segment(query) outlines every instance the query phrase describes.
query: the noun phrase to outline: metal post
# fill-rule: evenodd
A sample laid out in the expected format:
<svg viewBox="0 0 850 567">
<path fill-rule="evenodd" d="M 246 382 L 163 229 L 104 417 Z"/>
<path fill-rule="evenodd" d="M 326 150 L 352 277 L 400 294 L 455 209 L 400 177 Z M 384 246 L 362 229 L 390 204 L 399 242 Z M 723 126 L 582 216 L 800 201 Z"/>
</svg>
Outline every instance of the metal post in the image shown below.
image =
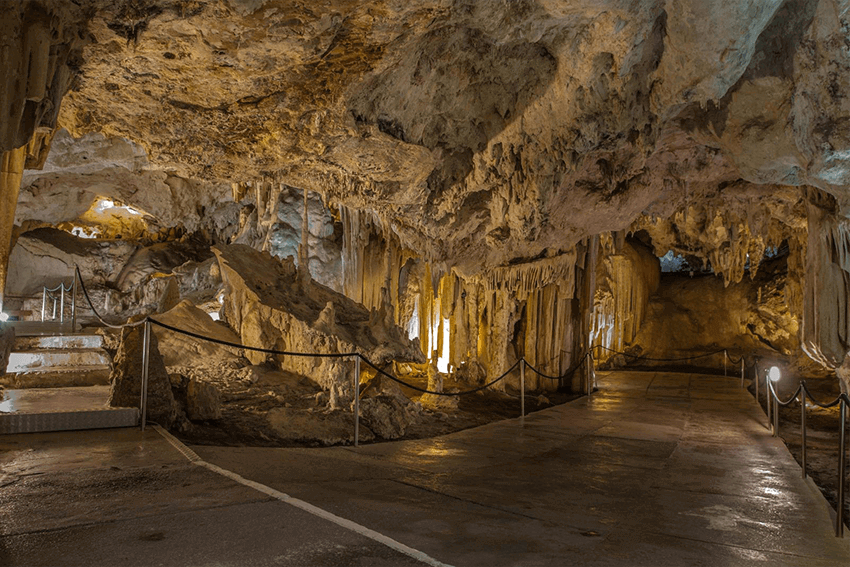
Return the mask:
<svg viewBox="0 0 850 567">
<path fill-rule="evenodd" d="M 151 341 L 151 325 L 150 320 L 146 320 L 144 324 L 143 339 L 142 364 L 142 378 L 140 396 L 141 430 L 145 431 L 146 419 L 147 393 L 148 386 L 149 372 L 150 347 Z"/>
<path fill-rule="evenodd" d="M 807 443 L 806 420 L 807 415 L 806 412 L 806 395 L 805 380 L 801 384 L 800 400 L 801 406 L 801 455 L 802 477 L 804 480 L 807 476 L 807 469 L 806 465 L 807 459 Z"/>
<path fill-rule="evenodd" d="M 773 384 L 771 384 L 771 389 L 773 400 L 774 405 L 773 414 L 774 421 L 773 434 L 774 437 L 778 437 L 779 417 L 779 403 L 778 396 L 775 391 Z"/>
<path fill-rule="evenodd" d="M 772 400 L 770 396 L 771 388 L 770 381 L 766 376 L 766 406 L 768 422 L 768 429 L 772 429 L 773 422 L 772 417 Z"/>
<path fill-rule="evenodd" d="M 61 300 L 60 305 L 60 323 L 64 323 L 64 315 L 65 297 L 65 293 L 64 282 L 60 282 L 60 296 Z"/>
<path fill-rule="evenodd" d="M 56 317 L 56 313 L 57 301 L 54 297 L 53 300 L 53 309 L 52 314 L 51 321 L 55 321 Z"/>
<path fill-rule="evenodd" d="M 727 376 L 727 370 L 728 354 L 726 350 L 724 350 L 724 376 Z"/>
<path fill-rule="evenodd" d="M 355 420 L 354 443 L 355 448 L 359 446 L 359 408 L 360 386 L 360 356 L 355 354 L 355 391 L 354 408 Z"/>
<path fill-rule="evenodd" d="M 754 364 L 754 368 L 755 390 L 755 395 L 757 403 L 760 408 L 759 382 L 759 378 L 758 365 L 757 360 Z"/>
<path fill-rule="evenodd" d="M 586 387 L 588 399 L 592 395 L 593 383 L 593 374 L 592 357 L 586 355 L 583 362 L 585 369 L 586 383 Z"/>
<path fill-rule="evenodd" d="M 741 360 L 741 388 L 744 388 L 745 370 L 745 366 L 744 357 L 742 353 Z"/>
<path fill-rule="evenodd" d="M 76 307 L 77 285 L 77 274 L 75 269 L 73 273 L 72 295 L 71 300 L 71 306 L 72 328 L 72 332 L 76 332 Z"/>
<path fill-rule="evenodd" d="M 526 362 L 524 358 L 520 359 L 520 387 L 521 409 L 521 417 L 524 418 L 525 412 L 525 368 Z"/>
<path fill-rule="evenodd" d="M 835 536 L 840 537 L 844 536 L 844 500 L 845 462 L 846 443 L 847 437 L 844 432 L 847 428 L 847 406 L 842 398 L 840 405 L 841 407 L 841 416 L 839 417 L 838 424 L 841 430 L 838 436 L 838 508 L 835 512 Z"/>
<path fill-rule="evenodd" d="M 45 312 L 46 307 L 47 289 L 45 286 L 43 289 L 43 300 L 41 312 L 41 321 L 44 322 Z"/>
<path fill-rule="evenodd" d="M 840 402 L 840 420 L 839 453 L 838 504 L 836 514 L 836 537 L 843 537 L 844 527 L 845 482 L 846 446 L 846 404 L 843 398 Z"/>
</svg>

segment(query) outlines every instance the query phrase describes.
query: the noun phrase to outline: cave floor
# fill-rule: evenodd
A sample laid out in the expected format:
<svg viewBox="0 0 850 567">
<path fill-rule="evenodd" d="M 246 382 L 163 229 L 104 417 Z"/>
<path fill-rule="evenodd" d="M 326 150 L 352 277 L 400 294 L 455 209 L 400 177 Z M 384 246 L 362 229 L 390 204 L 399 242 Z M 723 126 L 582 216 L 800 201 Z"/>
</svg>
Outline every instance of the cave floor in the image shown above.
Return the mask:
<svg viewBox="0 0 850 567">
<path fill-rule="evenodd" d="M 829 566 L 850 564 L 850 538 L 835 539 L 827 506 L 815 485 L 800 478 L 800 470 L 781 440 L 771 437 L 758 405 L 734 378 L 676 373 L 619 371 L 598 374 L 600 390 L 589 399 L 583 398 L 518 419 L 507 420 L 435 438 L 330 449 L 192 446 L 202 460 L 192 464 L 156 431 L 112 430 L 0 437 L 0 564 L 9 565 L 278 565 L 411 565 L 420 563 L 460 565 L 584 565 L 615 566 L 750 565 Z"/>
</svg>

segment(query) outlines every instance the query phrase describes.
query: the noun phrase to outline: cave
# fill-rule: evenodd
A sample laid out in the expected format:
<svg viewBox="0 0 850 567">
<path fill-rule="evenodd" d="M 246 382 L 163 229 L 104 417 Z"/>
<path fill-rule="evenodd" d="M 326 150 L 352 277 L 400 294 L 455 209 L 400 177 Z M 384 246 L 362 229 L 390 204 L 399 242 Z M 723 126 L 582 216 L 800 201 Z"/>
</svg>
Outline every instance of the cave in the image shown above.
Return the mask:
<svg viewBox="0 0 850 567">
<path fill-rule="evenodd" d="M 223 534 L 204 553 L 155 551 L 153 563 L 335 564 L 555 564 L 655 565 L 658 552 L 683 565 L 755 558 L 780 564 L 792 556 L 827 565 L 850 560 L 844 529 L 846 407 L 850 402 L 850 8 L 844 0 L 698 1 L 477 0 L 307 3 L 291 0 L 15 0 L 0 21 L 0 220 L 0 479 L 7 529 L 0 532 L 0 564 L 114 564 L 123 553 L 157 541 L 192 541 L 178 519 L 161 530 L 139 518 L 190 512 L 196 499 L 205 514 L 254 489 L 322 523 L 309 551 L 281 536 L 281 549 L 255 544 L 238 551 Z M 101 486 L 119 487 L 105 498 L 139 534 L 131 543 L 81 528 L 112 522 L 110 513 L 78 504 Z M 813 549 L 759 536 L 790 509 L 806 509 Z M 105 552 L 75 554 L 45 534 L 74 532 Z M 205 516 L 193 529 L 245 530 L 245 543 L 265 532 Z M 383 520 L 392 513 L 419 518 L 420 534 Z M 483 489 L 478 469 L 501 489 L 499 498 Z M 31 499 L 65 512 L 26 508 Z M 646 507 L 631 518 L 616 506 Z M 529 522 L 553 523 L 534 536 Z M 559 498 L 556 480 L 576 492 Z"/>
</svg>

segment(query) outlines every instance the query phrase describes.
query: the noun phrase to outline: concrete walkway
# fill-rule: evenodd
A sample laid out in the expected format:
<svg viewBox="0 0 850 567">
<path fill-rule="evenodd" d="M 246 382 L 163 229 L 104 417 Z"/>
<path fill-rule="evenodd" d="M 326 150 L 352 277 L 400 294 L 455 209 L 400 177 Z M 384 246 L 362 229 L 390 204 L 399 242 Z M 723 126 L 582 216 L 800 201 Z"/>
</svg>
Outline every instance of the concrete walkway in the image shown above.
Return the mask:
<svg viewBox="0 0 850 567">
<path fill-rule="evenodd" d="M 354 522 L 424 554 L 421 558 L 458 566 L 557 565 L 619 566 L 850 565 L 848 539 L 835 539 L 824 500 L 800 475 L 800 470 L 784 446 L 764 429 L 765 417 L 736 379 L 682 374 L 618 372 L 600 375 L 600 393 L 525 418 L 501 422 L 435 439 L 371 445 L 358 448 L 294 449 L 192 447 L 204 460 Z M 357 531 L 281 501 L 273 489 L 262 492 L 187 461 L 155 433 L 111 432 L 0 437 L 0 531 L 0 564 L 253 565 L 415 565 L 418 560 Z"/>
</svg>

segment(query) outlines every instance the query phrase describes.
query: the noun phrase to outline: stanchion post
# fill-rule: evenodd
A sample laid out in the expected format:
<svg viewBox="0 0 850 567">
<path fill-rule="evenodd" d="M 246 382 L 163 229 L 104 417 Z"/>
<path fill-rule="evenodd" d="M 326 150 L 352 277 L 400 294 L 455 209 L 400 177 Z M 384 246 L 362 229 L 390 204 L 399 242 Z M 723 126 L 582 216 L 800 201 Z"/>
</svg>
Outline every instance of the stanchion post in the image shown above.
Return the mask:
<svg viewBox="0 0 850 567">
<path fill-rule="evenodd" d="M 526 362 L 523 357 L 520 361 L 520 388 L 521 410 L 521 418 L 524 418 L 525 414 L 525 372 Z"/>
<path fill-rule="evenodd" d="M 765 382 L 766 398 L 766 407 L 768 422 L 768 428 L 769 430 L 773 428 L 772 411 L 772 400 L 770 395 L 771 389 L 770 379 L 766 376 Z"/>
<path fill-rule="evenodd" d="M 775 391 L 775 386 L 771 383 L 771 389 L 773 400 L 774 407 L 773 410 L 774 425 L 773 430 L 773 436 L 778 438 L 779 416 L 779 401 L 777 393 Z"/>
<path fill-rule="evenodd" d="M 64 323 L 64 317 L 65 295 L 64 282 L 60 282 L 60 323 Z"/>
<path fill-rule="evenodd" d="M 840 427 L 839 442 L 838 503 L 836 514 L 836 524 L 835 528 L 837 537 L 843 537 L 844 527 L 845 482 L 846 450 L 846 404 L 843 397 L 840 402 L 840 418 L 839 423 Z"/>
<path fill-rule="evenodd" d="M 72 295 L 71 300 L 71 306 L 72 328 L 72 332 L 76 332 L 76 307 L 77 285 L 77 274 L 75 269 L 73 273 Z"/>
<path fill-rule="evenodd" d="M 741 388 L 744 388 L 745 371 L 745 367 L 744 356 L 742 353 L 741 360 Z"/>
<path fill-rule="evenodd" d="M 755 390 L 755 397 L 758 405 L 761 409 L 760 402 L 759 385 L 759 381 L 758 362 L 754 360 L 754 368 Z"/>
<path fill-rule="evenodd" d="M 801 457 L 802 477 L 804 480 L 807 476 L 807 469 L 806 465 L 807 457 L 807 443 L 806 420 L 807 415 L 806 412 L 806 392 L 805 381 L 802 381 L 800 389 L 801 417 Z"/>
<path fill-rule="evenodd" d="M 727 376 L 727 370 L 728 354 L 726 350 L 724 350 L 724 376 Z"/>
<path fill-rule="evenodd" d="M 142 369 L 142 375 L 140 396 L 141 430 L 145 431 L 146 421 L 147 393 L 148 387 L 151 337 L 151 325 L 150 320 L 145 320 L 143 331 Z"/>
<path fill-rule="evenodd" d="M 47 289 L 45 286 L 43 289 L 43 299 L 41 313 L 41 321 L 44 322 L 46 305 L 47 293 Z"/>
<path fill-rule="evenodd" d="M 359 408 L 360 386 L 360 356 L 355 354 L 355 375 L 354 380 L 355 384 L 354 410 L 355 418 L 354 441 L 354 446 L 359 447 Z"/>
</svg>

